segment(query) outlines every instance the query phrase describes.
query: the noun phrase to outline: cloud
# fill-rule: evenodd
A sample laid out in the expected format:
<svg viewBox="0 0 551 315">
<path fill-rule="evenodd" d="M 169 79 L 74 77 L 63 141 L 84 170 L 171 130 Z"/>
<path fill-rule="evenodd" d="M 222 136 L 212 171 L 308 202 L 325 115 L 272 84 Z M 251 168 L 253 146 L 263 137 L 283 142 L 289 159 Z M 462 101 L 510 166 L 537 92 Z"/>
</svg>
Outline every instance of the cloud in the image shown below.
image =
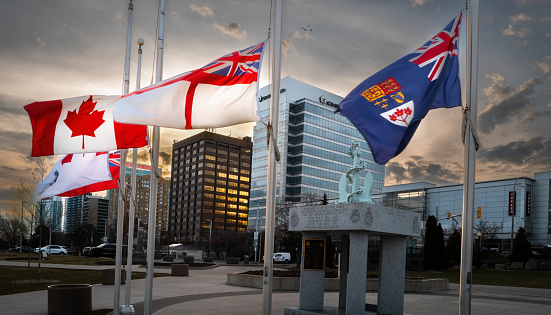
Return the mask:
<svg viewBox="0 0 551 315">
<path fill-rule="evenodd" d="M 502 36 L 507 36 L 517 38 L 523 40 L 516 41 L 514 42 L 523 46 L 527 45 L 528 41 L 528 39 L 530 39 L 534 33 L 533 31 L 527 28 L 522 28 L 518 29 L 516 28 L 511 24 L 510 23 L 507 29 L 506 29 L 502 32 Z"/>
<path fill-rule="evenodd" d="M 123 20 L 125 20 L 123 16 L 123 13 L 120 11 L 116 11 L 115 18 L 117 20 L 125 21 Z"/>
<path fill-rule="evenodd" d="M 549 2 L 549 0 L 515 0 L 515 1 L 520 8 L 520 6 L 536 4 L 542 3 Z"/>
<path fill-rule="evenodd" d="M 37 38 L 36 39 L 37 44 L 38 42 L 39 48 L 44 48 L 46 45 L 45 41 L 39 37 Z"/>
<path fill-rule="evenodd" d="M 551 72 L 551 56 L 547 56 L 543 58 L 542 61 L 536 63 L 537 66 L 542 70 L 544 74 Z"/>
<path fill-rule="evenodd" d="M 510 18 L 511 22 L 515 24 L 516 23 L 530 21 L 533 19 L 527 15 L 528 14 L 522 13 L 515 16 L 511 16 Z"/>
<path fill-rule="evenodd" d="M 170 165 L 171 161 L 171 157 L 170 153 L 165 152 L 161 152 L 159 153 L 160 157 L 160 160 L 161 164 L 166 165 Z"/>
<path fill-rule="evenodd" d="M 239 39 L 243 39 L 247 36 L 247 31 L 242 29 L 240 24 L 238 22 L 228 23 L 230 24 L 221 25 L 216 22 L 214 22 L 214 26 L 221 31 L 226 34 L 234 37 Z"/>
<path fill-rule="evenodd" d="M 533 165 L 549 165 L 551 162 L 551 138 L 545 138 L 542 136 L 538 136 L 527 140 L 519 141 L 513 141 L 506 144 L 500 145 L 491 148 L 479 150 L 478 156 L 482 162 L 506 163 L 516 165 L 514 166 Z"/>
<path fill-rule="evenodd" d="M 547 74 L 539 78 L 531 78 L 520 85 L 518 89 L 513 89 L 505 82 L 505 78 L 499 74 L 486 75 L 494 82 L 482 92 L 488 97 L 491 103 L 486 110 L 481 113 L 478 118 L 479 124 L 479 130 L 484 133 L 491 133 L 497 126 L 510 121 L 531 121 L 537 118 L 534 109 L 535 105 L 533 101 L 535 93 L 535 87 L 544 83 Z"/>
<path fill-rule="evenodd" d="M 360 50 L 359 48 L 350 44 L 348 44 L 347 48 L 348 48 L 356 52 L 359 52 Z"/>
<path fill-rule="evenodd" d="M 422 6 L 426 4 L 435 1 L 433 0 L 409 0 L 411 6 L 413 7 L 418 6 Z"/>
<path fill-rule="evenodd" d="M 196 4 L 191 4 L 190 7 L 192 12 L 194 12 L 206 18 L 207 17 L 211 17 L 214 15 L 212 7 L 206 4 L 202 6 L 194 5 Z"/>
<path fill-rule="evenodd" d="M 292 37 L 295 39 L 300 39 L 311 40 L 315 39 L 315 37 L 311 35 L 309 31 L 305 31 L 301 32 L 297 30 L 296 30 Z"/>
<path fill-rule="evenodd" d="M 426 160 L 419 156 L 412 156 L 409 160 L 403 163 L 395 162 L 391 162 L 387 163 L 385 169 L 386 173 L 385 177 L 385 181 L 400 183 L 403 182 L 429 182 L 438 185 L 446 185 L 460 182 L 462 178 L 462 166 L 455 163 L 436 163 Z"/>
<path fill-rule="evenodd" d="M 282 39 L 281 44 L 282 53 L 284 57 L 286 57 L 288 56 L 288 52 L 291 52 L 296 53 L 296 49 L 292 42 Z"/>
</svg>

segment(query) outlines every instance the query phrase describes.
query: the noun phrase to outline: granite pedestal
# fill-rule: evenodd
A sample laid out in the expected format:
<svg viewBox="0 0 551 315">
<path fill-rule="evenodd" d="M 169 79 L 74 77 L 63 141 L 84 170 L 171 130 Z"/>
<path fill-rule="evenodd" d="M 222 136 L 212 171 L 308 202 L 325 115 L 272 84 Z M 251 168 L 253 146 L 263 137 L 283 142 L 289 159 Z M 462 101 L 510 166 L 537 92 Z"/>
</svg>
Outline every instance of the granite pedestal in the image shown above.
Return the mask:
<svg viewBox="0 0 551 315">
<path fill-rule="evenodd" d="M 407 237 L 420 236 L 421 226 L 421 215 L 410 211 L 391 208 L 376 204 L 362 203 L 324 205 L 294 208 L 290 209 L 289 231 L 303 232 L 303 253 L 305 253 L 305 239 L 325 239 L 327 234 L 340 235 L 343 240 L 343 250 L 341 254 L 341 281 L 339 301 L 339 308 L 344 308 L 346 314 L 365 314 L 365 307 L 368 237 L 377 235 L 381 237 L 380 265 L 380 275 L 377 314 L 402 314 L 404 301 L 405 265 Z M 323 295 L 324 271 L 304 269 L 304 258 L 301 271 L 300 301 L 298 310 L 294 308 L 285 308 L 285 314 L 309 314 L 324 314 Z M 344 248 L 347 243 L 350 247 Z"/>
</svg>

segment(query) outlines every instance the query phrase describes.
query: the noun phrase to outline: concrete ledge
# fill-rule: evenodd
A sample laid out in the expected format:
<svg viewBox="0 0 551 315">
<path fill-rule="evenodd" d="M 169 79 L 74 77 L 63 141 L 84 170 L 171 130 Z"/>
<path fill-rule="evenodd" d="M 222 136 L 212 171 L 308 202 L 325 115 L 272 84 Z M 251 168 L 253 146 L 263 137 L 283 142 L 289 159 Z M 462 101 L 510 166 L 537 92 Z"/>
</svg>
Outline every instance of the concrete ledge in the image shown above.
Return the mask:
<svg viewBox="0 0 551 315">
<path fill-rule="evenodd" d="M 449 281 L 446 279 L 405 279 L 405 292 L 428 293 L 449 290 Z M 263 289 L 263 276 L 234 273 L 228 273 L 226 284 L 247 287 Z M 273 277 L 272 290 L 275 291 L 300 291 L 300 277 Z M 339 291 L 340 279 L 338 278 L 324 278 L 324 291 Z M 378 279 L 366 279 L 366 291 L 378 291 Z"/>
<path fill-rule="evenodd" d="M 368 231 L 372 235 L 378 235 L 391 234 L 399 236 L 420 236 L 421 228 L 421 215 L 411 211 L 386 207 L 378 204 L 358 203 L 352 203 L 348 204 L 344 204 L 320 205 L 294 208 L 289 209 L 289 230 L 303 232 L 339 232 L 348 234 L 351 231 Z"/>
</svg>

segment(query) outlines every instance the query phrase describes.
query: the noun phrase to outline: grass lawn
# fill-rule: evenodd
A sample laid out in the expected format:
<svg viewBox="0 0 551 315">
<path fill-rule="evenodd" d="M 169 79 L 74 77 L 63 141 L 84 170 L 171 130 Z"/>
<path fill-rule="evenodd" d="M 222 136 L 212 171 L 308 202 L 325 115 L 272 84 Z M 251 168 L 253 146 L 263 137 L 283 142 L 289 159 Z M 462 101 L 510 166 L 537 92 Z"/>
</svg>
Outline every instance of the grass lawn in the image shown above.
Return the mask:
<svg viewBox="0 0 551 315">
<path fill-rule="evenodd" d="M 0 295 L 13 294 L 46 289 L 49 285 L 56 284 L 96 284 L 101 283 L 102 274 L 102 270 L 83 270 L 59 269 L 41 268 L 41 281 L 38 281 L 38 267 L 32 267 L 29 269 L 26 267 L 22 267 L 0 266 Z M 145 278 L 147 274 L 143 273 L 132 272 L 132 280 Z M 169 274 L 154 274 L 154 276 L 165 276 Z"/>
<path fill-rule="evenodd" d="M 50 255 L 48 259 L 40 261 L 43 263 L 58 264 L 83 265 L 115 265 L 115 260 L 111 258 L 89 257 L 76 256 L 68 255 Z M 0 260 L 9 261 L 26 262 L 29 258 L 29 253 L 0 253 Z M 31 262 L 38 262 L 38 254 L 32 253 L 30 255 Z M 123 260 L 124 265 L 126 260 Z"/>
<path fill-rule="evenodd" d="M 473 269 L 473 274 L 472 278 L 474 284 L 523 287 L 551 289 L 551 271 L 528 271 L 484 269 Z M 449 269 L 446 271 L 440 271 L 406 272 L 406 278 L 439 278 L 448 279 L 450 283 L 460 283 L 460 269 Z M 274 270 L 274 277 L 296 277 L 300 276 L 300 269 L 289 269 L 287 270 Z M 337 277 L 337 269 L 326 269 L 326 278 L 333 278 Z M 368 270 L 367 275 L 368 278 L 378 278 L 378 271 Z M 247 274 L 260 275 L 264 274 L 262 270 L 252 270 L 243 273 Z"/>
<path fill-rule="evenodd" d="M 551 272 L 547 271 L 533 271 L 511 270 L 479 269 L 473 269 L 472 280 L 474 284 L 523 287 L 551 289 Z M 406 272 L 406 277 L 431 278 L 443 278 L 447 279 L 452 283 L 460 283 L 460 269 L 448 269 L 447 271 L 439 272 Z"/>
</svg>

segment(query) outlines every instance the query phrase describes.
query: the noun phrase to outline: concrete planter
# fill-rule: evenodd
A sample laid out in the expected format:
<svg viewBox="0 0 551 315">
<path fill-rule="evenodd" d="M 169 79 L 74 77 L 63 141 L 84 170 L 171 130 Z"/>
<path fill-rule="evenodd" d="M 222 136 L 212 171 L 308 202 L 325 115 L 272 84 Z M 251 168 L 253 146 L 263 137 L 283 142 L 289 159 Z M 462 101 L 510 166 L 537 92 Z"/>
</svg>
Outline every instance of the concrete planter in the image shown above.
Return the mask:
<svg viewBox="0 0 551 315">
<path fill-rule="evenodd" d="M 115 283 L 115 269 L 103 269 L 102 272 L 102 285 L 114 285 Z M 119 284 L 125 284 L 126 276 L 126 269 L 121 269 L 121 283 Z"/>
<path fill-rule="evenodd" d="M 227 257 L 226 259 L 226 263 L 229 264 L 239 264 L 240 258 L 238 257 Z"/>
<path fill-rule="evenodd" d="M 185 257 L 184 260 L 185 263 L 193 263 L 194 261 L 194 257 Z"/>
<path fill-rule="evenodd" d="M 446 279 L 405 279 L 405 292 L 429 293 L 434 292 L 449 290 L 449 281 Z M 235 273 L 229 273 L 227 276 L 227 284 L 232 285 L 256 288 L 262 289 L 263 284 L 263 277 L 261 276 Z M 273 277 L 272 291 L 300 291 L 300 277 Z M 339 291 L 340 282 L 340 278 L 324 278 L 324 291 Z M 366 279 L 366 291 L 378 291 L 379 279 Z"/>
<path fill-rule="evenodd" d="M 62 284 L 60 285 L 52 285 L 48 287 L 48 314 L 55 314 L 59 315 L 68 314 L 86 313 L 92 311 L 92 286 L 88 284 Z"/>
<path fill-rule="evenodd" d="M 172 264 L 171 267 L 171 276 L 189 276 L 189 265 L 187 264 Z"/>
</svg>

